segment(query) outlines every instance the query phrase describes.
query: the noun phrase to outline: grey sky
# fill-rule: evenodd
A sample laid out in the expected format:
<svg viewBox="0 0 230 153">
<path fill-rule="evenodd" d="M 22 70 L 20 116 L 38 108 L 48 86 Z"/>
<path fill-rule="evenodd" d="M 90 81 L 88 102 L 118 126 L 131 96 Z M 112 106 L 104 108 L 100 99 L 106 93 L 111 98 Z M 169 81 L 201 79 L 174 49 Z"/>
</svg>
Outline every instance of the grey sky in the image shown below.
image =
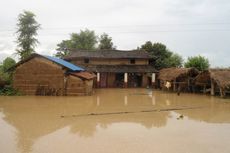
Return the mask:
<svg viewBox="0 0 230 153">
<path fill-rule="evenodd" d="M 230 27 L 230 0 L 157 0 L 99 0 L 95 1 L 85 0 L 21 0 L 9 0 L 5 1 L 1 0 L 0 5 L 0 61 L 6 57 L 13 54 L 16 47 L 15 42 L 16 36 L 14 35 L 18 14 L 25 10 L 29 10 L 35 13 L 37 21 L 42 25 L 38 38 L 40 43 L 36 49 L 38 53 L 47 54 L 54 54 L 57 43 L 64 39 L 68 39 L 71 32 L 78 32 L 82 29 L 87 28 L 91 30 L 95 30 L 96 34 L 100 34 L 105 32 L 112 36 L 114 43 L 118 49 L 133 49 L 149 40 L 166 44 L 169 49 L 180 54 L 186 59 L 188 56 L 201 55 L 207 56 L 210 60 L 212 67 L 221 66 L 230 67 L 229 53 Z"/>
</svg>

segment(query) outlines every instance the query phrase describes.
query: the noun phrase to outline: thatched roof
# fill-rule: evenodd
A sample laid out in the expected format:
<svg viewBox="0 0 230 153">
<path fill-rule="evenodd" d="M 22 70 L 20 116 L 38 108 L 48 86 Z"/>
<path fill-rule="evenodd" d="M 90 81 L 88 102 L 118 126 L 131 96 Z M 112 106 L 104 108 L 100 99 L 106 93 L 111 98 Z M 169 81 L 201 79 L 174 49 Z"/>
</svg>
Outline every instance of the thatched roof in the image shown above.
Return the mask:
<svg viewBox="0 0 230 153">
<path fill-rule="evenodd" d="M 209 71 L 211 79 L 213 79 L 218 85 L 219 86 L 225 88 L 230 88 L 230 69 L 210 69 Z"/>
<path fill-rule="evenodd" d="M 200 72 L 196 77 L 194 80 L 194 81 L 196 85 L 203 84 L 210 84 L 210 78 L 211 80 L 209 70 L 205 70 L 205 71 Z"/>
<path fill-rule="evenodd" d="M 155 68 L 152 67 L 154 66 L 146 65 L 89 65 L 87 66 L 80 66 L 82 67 L 88 71 L 93 72 L 104 72 L 121 73 L 144 73 L 157 72 Z"/>
<path fill-rule="evenodd" d="M 210 84 L 210 80 L 213 79 L 219 87 L 226 88 L 230 88 L 230 69 L 211 69 L 204 71 L 199 74 L 195 79 L 195 83 L 197 84 L 201 83 Z"/>
<path fill-rule="evenodd" d="M 74 50 L 70 51 L 69 55 L 64 58 L 64 59 L 69 60 L 77 58 L 99 58 L 116 59 L 133 59 L 131 58 L 138 59 L 149 59 L 151 58 L 148 52 L 141 50 L 124 51 L 118 50 Z"/>
<path fill-rule="evenodd" d="M 193 68 L 167 68 L 160 70 L 158 79 L 159 78 L 161 80 L 168 81 L 172 81 L 179 77 L 190 76 L 194 77 L 195 76 L 200 72 L 197 69 Z"/>
</svg>

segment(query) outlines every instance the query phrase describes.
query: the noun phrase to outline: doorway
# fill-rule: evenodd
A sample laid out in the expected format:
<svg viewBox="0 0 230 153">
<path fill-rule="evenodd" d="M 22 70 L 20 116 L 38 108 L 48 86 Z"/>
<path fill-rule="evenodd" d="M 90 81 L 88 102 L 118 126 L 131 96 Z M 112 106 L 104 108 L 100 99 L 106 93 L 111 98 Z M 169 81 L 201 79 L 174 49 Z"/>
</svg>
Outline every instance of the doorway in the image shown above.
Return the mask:
<svg viewBox="0 0 230 153">
<path fill-rule="evenodd" d="M 116 73 L 115 76 L 115 87 L 118 87 L 123 88 L 124 86 L 124 73 Z"/>
</svg>

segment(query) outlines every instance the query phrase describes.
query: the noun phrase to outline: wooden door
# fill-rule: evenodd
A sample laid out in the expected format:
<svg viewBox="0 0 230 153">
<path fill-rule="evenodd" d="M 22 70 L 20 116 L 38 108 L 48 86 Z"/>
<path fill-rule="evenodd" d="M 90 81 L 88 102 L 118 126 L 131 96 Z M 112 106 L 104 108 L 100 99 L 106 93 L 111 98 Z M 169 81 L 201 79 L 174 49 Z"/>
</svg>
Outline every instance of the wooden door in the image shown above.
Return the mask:
<svg viewBox="0 0 230 153">
<path fill-rule="evenodd" d="M 106 88 L 107 86 L 107 77 L 108 77 L 107 73 L 101 73 L 100 76 L 100 87 L 102 88 Z"/>
</svg>

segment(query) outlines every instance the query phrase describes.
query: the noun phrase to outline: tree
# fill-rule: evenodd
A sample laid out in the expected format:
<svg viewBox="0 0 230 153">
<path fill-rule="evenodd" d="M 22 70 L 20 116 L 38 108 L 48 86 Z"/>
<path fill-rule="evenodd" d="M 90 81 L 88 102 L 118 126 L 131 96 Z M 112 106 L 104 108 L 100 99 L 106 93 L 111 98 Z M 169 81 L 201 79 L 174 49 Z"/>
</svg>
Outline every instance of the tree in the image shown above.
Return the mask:
<svg viewBox="0 0 230 153">
<path fill-rule="evenodd" d="M 57 54 L 56 52 L 55 56 L 61 58 L 67 55 L 68 55 L 69 52 L 68 49 L 71 48 L 71 40 L 63 40 L 61 43 L 57 44 L 58 49 L 57 47 L 56 51 L 57 49 Z"/>
<path fill-rule="evenodd" d="M 80 49 L 91 50 L 95 49 L 95 46 L 97 42 L 97 36 L 96 36 L 94 31 L 91 31 L 87 29 L 85 31 L 81 30 L 80 33 L 72 33 L 71 36 L 71 44 L 70 44 L 73 49 Z"/>
<path fill-rule="evenodd" d="M 154 44 L 150 41 L 148 41 L 139 48 L 143 50 L 144 50 L 148 52 L 149 52 L 153 59 L 153 62 L 152 63 L 156 69 L 161 69 L 167 67 L 168 67 L 168 62 L 167 60 L 171 57 L 172 53 L 173 52 L 170 52 L 164 44 L 160 43 L 154 43 Z"/>
<path fill-rule="evenodd" d="M 17 33 L 17 41 L 16 41 L 18 45 L 17 44 L 16 55 L 17 53 L 20 57 L 20 59 L 24 59 L 30 55 L 31 53 L 35 52 L 34 49 L 39 42 L 38 41 L 35 37 L 36 35 L 37 37 L 37 30 L 40 29 L 40 26 L 35 19 L 35 14 L 29 11 L 24 11 L 24 12 L 19 14 L 18 19 L 16 35 Z"/>
<path fill-rule="evenodd" d="M 61 43 L 57 44 L 58 48 L 57 47 L 58 52 L 55 55 L 55 56 L 62 57 L 68 54 L 68 50 L 71 49 L 77 49 L 90 50 L 94 50 L 96 48 L 97 40 L 97 36 L 96 36 L 94 31 L 91 31 L 87 29 L 85 31 L 81 30 L 80 33 L 72 33 L 69 40 L 63 40 Z"/>
<path fill-rule="evenodd" d="M 99 44 L 98 48 L 101 49 L 117 49 L 115 48 L 117 47 L 113 46 L 112 37 L 109 37 L 108 34 L 104 33 L 100 36 L 99 40 Z"/>
<path fill-rule="evenodd" d="M 208 59 L 204 57 L 199 55 L 200 56 L 188 57 L 188 58 L 187 62 L 183 65 L 187 68 L 192 67 L 196 68 L 200 71 L 207 70 L 209 67 L 210 66 L 209 61 Z"/>
<path fill-rule="evenodd" d="M 166 58 L 167 65 L 166 63 L 167 67 L 182 67 L 183 65 L 183 60 L 182 56 L 178 55 L 180 54 L 174 53 L 167 59 Z"/>
<path fill-rule="evenodd" d="M 0 66 L 0 75 L 4 81 L 6 81 L 8 84 L 11 83 L 12 79 L 12 74 L 11 72 L 7 72 L 8 69 L 16 64 L 15 60 L 9 57 L 7 57 Z"/>
</svg>

